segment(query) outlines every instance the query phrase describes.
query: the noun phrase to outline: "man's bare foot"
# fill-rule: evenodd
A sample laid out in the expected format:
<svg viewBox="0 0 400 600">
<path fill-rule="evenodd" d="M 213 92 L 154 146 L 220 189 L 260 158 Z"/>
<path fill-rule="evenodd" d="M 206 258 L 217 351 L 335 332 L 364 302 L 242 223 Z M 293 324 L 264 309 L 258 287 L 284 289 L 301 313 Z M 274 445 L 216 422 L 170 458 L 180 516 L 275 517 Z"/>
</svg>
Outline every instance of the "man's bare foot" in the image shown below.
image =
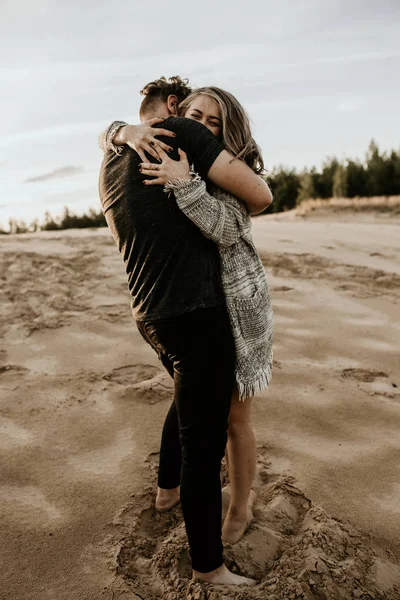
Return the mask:
<svg viewBox="0 0 400 600">
<path fill-rule="evenodd" d="M 216 585 L 220 585 L 253 586 L 257 584 L 256 580 L 241 576 L 235 574 L 228 570 L 228 569 L 224 563 L 222 566 L 215 570 L 210 572 L 204 573 L 193 570 L 193 578 L 198 578 L 205 582 Z"/>
<path fill-rule="evenodd" d="M 225 518 L 222 529 L 222 541 L 225 543 L 234 544 L 238 542 L 244 534 L 249 526 L 253 518 L 253 512 L 252 508 L 256 498 L 256 493 L 251 489 L 248 502 L 246 509 L 246 513 L 239 513 L 230 507 Z"/>
<path fill-rule="evenodd" d="M 180 486 L 172 489 L 167 489 L 157 488 L 157 495 L 155 503 L 155 507 L 158 512 L 165 512 L 169 510 L 179 503 L 180 499 Z"/>
</svg>

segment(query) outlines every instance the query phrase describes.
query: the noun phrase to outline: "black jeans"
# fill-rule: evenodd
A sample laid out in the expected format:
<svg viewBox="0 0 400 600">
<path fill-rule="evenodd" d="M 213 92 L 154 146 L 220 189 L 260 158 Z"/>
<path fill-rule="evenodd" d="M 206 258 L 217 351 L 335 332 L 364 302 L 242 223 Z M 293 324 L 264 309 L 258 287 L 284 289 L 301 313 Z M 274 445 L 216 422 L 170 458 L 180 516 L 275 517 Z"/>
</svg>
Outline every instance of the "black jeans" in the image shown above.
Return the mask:
<svg viewBox="0 0 400 600">
<path fill-rule="evenodd" d="M 169 490 L 180 485 L 181 504 L 189 543 L 193 569 L 202 572 L 209 572 L 223 565 L 223 548 L 221 538 L 222 512 L 220 470 L 227 439 L 228 417 L 234 384 L 235 350 L 229 319 L 225 305 L 200 309 L 189 313 L 157 321 L 136 323 L 139 331 L 147 342 L 154 348 L 163 364 L 174 379 L 174 400 L 166 417 L 162 434 L 158 486 Z"/>
</svg>

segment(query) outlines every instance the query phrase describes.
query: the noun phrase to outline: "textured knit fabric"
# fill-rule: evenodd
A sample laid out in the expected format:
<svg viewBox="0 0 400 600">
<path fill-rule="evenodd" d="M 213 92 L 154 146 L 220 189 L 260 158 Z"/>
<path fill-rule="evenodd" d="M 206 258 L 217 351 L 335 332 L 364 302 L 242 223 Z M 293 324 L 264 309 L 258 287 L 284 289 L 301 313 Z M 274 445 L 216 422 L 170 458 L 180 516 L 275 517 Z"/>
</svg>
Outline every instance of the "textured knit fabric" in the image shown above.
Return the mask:
<svg viewBox="0 0 400 600">
<path fill-rule="evenodd" d="M 167 193 L 173 191 L 179 208 L 201 231 L 204 235 L 218 245 L 220 258 L 222 283 L 236 348 L 236 380 L 241 400 L 255 395 L 268 386 L 272 378 L 273 344 L 273 314 L 267 280 L 265 271 L 251 236 L 251 220 L 245 204 L 222 189 L 214 187 L 211 195 L 207 192 L 206 185 L 198 175 L 190 180 L 177 180 L 169 182 L 164 188 Z"/>
<path fill-rule="evenodd" d="M 113 140 L 115 136 L 120 128 L 127 125 L 127 123 L 122 121 L 115 121 L 102 132 L 98 138 L 98 144 L 101 150 L 105 152 L 108 150 L 112 150 L 115 154 L 120 155 L 123 153 L 125 146 L 117 146 L 113 144 Z"/>
</svg>

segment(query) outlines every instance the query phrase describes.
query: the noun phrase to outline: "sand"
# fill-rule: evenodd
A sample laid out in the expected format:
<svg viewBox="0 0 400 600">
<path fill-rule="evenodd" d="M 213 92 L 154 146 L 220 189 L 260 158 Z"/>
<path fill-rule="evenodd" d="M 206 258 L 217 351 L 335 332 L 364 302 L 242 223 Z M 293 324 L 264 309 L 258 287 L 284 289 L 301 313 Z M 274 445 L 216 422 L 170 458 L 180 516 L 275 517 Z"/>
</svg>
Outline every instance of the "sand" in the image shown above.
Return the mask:
<svg viewBox="0 0 400 600">
<path fill-rule="evenodd" d="M 234 546 L 225 546 L 227 564 L 236 572 L 257 578 L 256 588 L 213 588 L 189 579 L 190 567 L 180 506 L 161 516 L 153 511 L 160 432 L 173 389 L 157 358 L 138 333 L 131 316 L 123 263 L 107 229 L 1 236 L 0 467 L 1 600 L 198 599 L 249 599 L 398 600 L 400 596 L 400 368 L 399 359 L 400 219 L 389 215 L 315 214 L 303 216 L 291 214 L 254 218 L 254 236 L 267 270 L 275 313 L 276 331 L 274 377 L 271 387 L 254 400 L 254 424 L 258 445 L 255 518 L 244 538 Z M 225 502 L 230 488 L 223 489 Z"/>
</svg>

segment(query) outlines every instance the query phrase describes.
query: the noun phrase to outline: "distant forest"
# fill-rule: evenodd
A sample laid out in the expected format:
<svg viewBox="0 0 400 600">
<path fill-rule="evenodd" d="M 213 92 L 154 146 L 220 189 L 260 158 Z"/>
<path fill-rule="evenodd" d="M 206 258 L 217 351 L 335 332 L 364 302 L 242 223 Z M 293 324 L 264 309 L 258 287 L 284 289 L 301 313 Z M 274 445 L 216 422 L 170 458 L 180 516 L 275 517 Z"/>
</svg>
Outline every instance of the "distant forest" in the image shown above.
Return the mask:
<svg viewBox="0 0 400 600">
<path fill-rule="evenodd" d="M 267 212 L 280 212 L 292 209 L 305 200 L 316 198 L 326 199 L 335 197 L 346 198 L 400 195 L 400 150 L 380 153 L 377 145 L 372 139 L 363 162 L 358 159 L 347 159 L 341 162 L 336 157 L 328 157 L 318 171 L 315 167 L 298 173 L 293 169 L 288 169 L 281 167 L 276 168 L 266 177 L 274 196 L 274 200 Z"/>
<path fill-rule="evenodd" d="M 294 169 L 289 169 L 281 166 L 273 169 L 266 177 L 274 196 L 274 201 L 265 212 L 270 213 L 280 212 L 292 209 L 299 205 L 302 201 L 315 198 L 328 199 L 333 197 L 348 198 L 382 196 L 395 196 L 400 195 L 400 151 L 380 152 L 376 143 L 372 140 L 368 148 L 364 161 L 357 159 L 347 159 L 341 162 L 336 157 L 328 157 L 323 163 L 319 170 L 315 167 L 298 172 Z M 43 224 L 36 220 L 29 225 L 21 221 L 10 219 L 9 224 L 9 233 L 23 233 L 41 230 L 59 230 L 73 228 L 101 227 L 106 226 L 106 221 L 101 211 L 90 210 L 82 215 L 74 215 L 66 207 L 64 213 L 60 218 L 53 218 L 50 213 L 46 213 Z"/>
</svg>

